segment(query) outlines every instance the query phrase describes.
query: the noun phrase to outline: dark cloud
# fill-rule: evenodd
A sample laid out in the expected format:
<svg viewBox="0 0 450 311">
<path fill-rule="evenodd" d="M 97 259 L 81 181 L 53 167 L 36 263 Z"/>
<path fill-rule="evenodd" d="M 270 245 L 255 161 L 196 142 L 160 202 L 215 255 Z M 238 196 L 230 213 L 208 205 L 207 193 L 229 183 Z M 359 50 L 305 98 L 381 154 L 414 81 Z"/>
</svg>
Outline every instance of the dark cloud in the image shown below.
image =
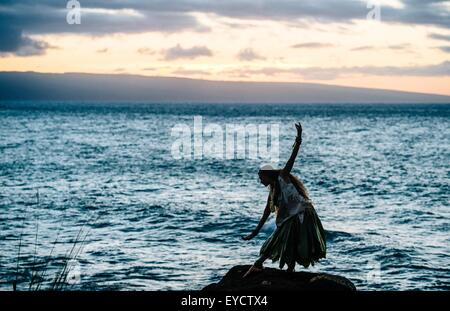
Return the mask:
<svg viewBox="0 0 450 311">
<path fill-rule="evenodd" d="M 129 1 L 125 2 L 110 0 L 106 1 L 80 1 L 82 6 L 81 17 L 81 24 L 69 25 L 66 20 L 67 10 L 65 6 L 67 2 L 45 1 L 9 1 L 0 2 L 0 52 L 39 54 L 44 52 L 46 48 L 42 42 L 34 41 L 28 38 L 33 34 L 78 33 L 94 35 L 102 35 L 114 33 L 130 33 L 149 32 L 153 31 L 170 33 L 188 30 L 201 32 L 208 31 L 208 27 L 203 25 L 193 16 L 186 12 L 173 12 L 165 10 L 150 10 L 137 1 Z M 21 53 L 19 47 L 23 47 Z"/>
<path fill-rule="evenodd" d="M 23 46 L 23 39 L 22 32 L 19 30 L 12 28 L 12 29 L 8 27 L 2 29 L 2 37 L 0 41 L 0 51 L 5 52 L 13 52 L 17 50 L 22 44 Z"/>
<path fill-rule="evenodd" d="M 340 23 L 350 24 L 356 20 L 364 20 L 369 12 L 366 1 L 344 0 L 304 0 L 300 1 L 286 0 L 233 0 L 221 1 L 199 0 L 152 0 L 146 1 L 130 0 L 126 1 L 112 0 L 97 0 L 81 1 L 82 11 L 80 25 L 69 25 L 66 21 L 66 1 L 42 0 L 2 0 L 0 6 L 0 41 L 7 41 L 2 43 L 3 49 L 9 49 L 8 44 L 16 47 L 15 52 L 21 44 L 16 43 L 21 40 L 23 33 L 25 37 L 35 34 L 60 33 L 82 33 L 98 35 L 114 33 L 147 32 L 153 31 L 164 32 L 177 32 L 186 30 L 195 31 L 206 31 L 210 29 L 203 24 L 192 14 L 196 12 L 209 13 L 244 20 L 271 20 L 282 21 L 289 24 L 310 21 L 325 23 Z M 381 22 L 417 25 L 431 25 L 443 28 L 450 29 L 450 13 L 447 5 L 450 1 L 436 0 L 402 0 L 403 7 L 399 8 L 382 5 L 381 10 Z"/>
<path fill-rule="evenodd" d="M 412 48 L 411 44 L 398 44 L 396 45 L 391 45 L 387 46 L 387 49 L 396 50 L 410 50 L 408 49 Z"/>
<path fill-rule="evenodd" d="M 329 43 L 311 42 L 307 42 L 305 43 L 301 43 L 290 46 L 293 48 L 299 49 L 308 48 L 322 48 L 333 47 L 334 45 Z"/>
<path fill-rule="evenodd" d="M 446 35 L 435 33 L 433 33 L 428 36 L 433 39 L 446 41 L 450 41 L 450 35 Z"/>
<path fill-rule="evenodd" d="M 383 6 L 382 9 L 382 15 L 381 19 L 388 22 L 421 25 L 431 25 L 446 28 L 450 28 L 450 11 L 448 6 L 450 2 L 445 0 L 402 0 L 403 8 L 391 8 Z"/>
<path fill-rule="evenodd" d="M 350 23 L 354 20 L 361 20 L 366 19 L 367 14 L 370 10 L 367 6 L 367 1 L 343 0 L 338 1 L 332 0 L 304 0 L 300 1 L 284 0 L 233 0 L 221 1 L 199 0 L 176 0 L 168 1 L 160 0 L 158 1 L 148 1 L 144 6 L 148 9 L 157 11 L 186 13 L 187 12 L 204 12 L 241 19 L 261 19 L 280 20 L 290 22 L 303 19 L 324 22 Z M 381 8 L 381 21 L 397 23 L 433 25 L 442 27 L 450 28 L 450 13 L 445 4 L 450 1 L 438 0 L 400 0 L 404 7 L 394 7 L 383 4 Z"/>
<path fill-rule="evenodd" d="M 247 48 L 242 50 L 237 54 L 237 58 L 242 61 L 263 60 L 264 59 L 265 59 L 264 57 L 256 53 L 253 49 L 249 48 Z"/>
<path fill-rule="evenodd" d="M 289 0 L 233 0 L 221 1 L 199 0 L 154 0 L 145 1 L 131 0 L 127 1 L 111 0 L 100 0 L 80 1 L 82 6 L 81 25 L 67 25 L 66 20 L 66 1 L 43 0 L 39 1 L 25 0 L 7 0 L 2 2 L 2 8 L 0 12 L 0 19 L 4 22 L 29 32 L 46 33 L 53 32 L 77 32 L 100 33 L 154 31 L 172 32 L 187 29 L 202 31 L 207 29 L 191 13 L 198 12 L 213 13 L 218 15 L 242 19 L 261 19 L 282 20 L 288 22 L 298 21 L 303 19 L 324 22 L 331 22 L 350 23 L 354 20 L 365 20 L 369 10 L 366 1 L 344 0 L 312 0 L 295 1 Z M 426 24 L 450 28 L 450 12 L 444 4 L 450 2 L 441 0 L 402 0 L 404 7 L 398 8 L 381 5 L 381 21 L 414 24 Z"/>
<path fill-rule="evenodd" d="M 439 47 L 440 50 L 447 53 L 450 53 L 450 46 L 443 46 Z"/>
<path fill-rule="evenodd" d="M 189 48 L 184 48 L 179 44 L 175 46 L 164 51 L 164 59 L 166 60 L 185 59 L 193 59 L 198 57 L 207 56 L 212 56 L 213 54 L 211 50 L 204 46 L 196 46 Z"/>
<path fill-rule="evenodd" d="M 389 50 L 399 50 L 406 51 L 411 50 L 412 46 L 411 44 L 398 44 L 394 45 L 391 45 L 383 47 L 377 46 L 362 46 L 356 47 L 351 49 L 351 51 L 361 51 L 376 50 L 380 50 L 384 49 Z"/>
<path fill-rule="evenodd" d="M 21 46 L 14 52 L 15 55 L 20 56 L 32 56 L 41 55 L 45 54 L 47 49 L 51 48 L 51 45 L 46 42 L 42 41 L 33 40 L 33 39 L 27 37 L 23 37 Z"/>
<path fill-rule="evenodd" d="M 22 34 L 22 31 L 9 27 L 5 27 L 2 32 L 0 43 L 0 56 L 5 56 L 13 54 L 19 56 L 28 56 L 41 55 L 45 53 L 46 49 L 51 46 L 47 43 L 42 41 L 34 40 Z"/>
</svg>

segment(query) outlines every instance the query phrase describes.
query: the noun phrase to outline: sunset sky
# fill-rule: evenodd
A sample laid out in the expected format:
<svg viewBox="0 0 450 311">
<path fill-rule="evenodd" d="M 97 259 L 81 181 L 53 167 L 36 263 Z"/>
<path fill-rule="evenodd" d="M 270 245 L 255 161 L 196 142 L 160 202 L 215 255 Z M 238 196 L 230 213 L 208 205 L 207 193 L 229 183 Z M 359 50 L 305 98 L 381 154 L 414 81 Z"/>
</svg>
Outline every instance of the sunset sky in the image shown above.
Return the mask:
<svg viewBox="0 0 450 311">
<path fill-rule="evenodd" d="M 433 93 L 450 95 L 450 1 L 396 0 L 371 1 L 359 0 L 277 0 L 223 0 L 219 1 L 185 0 L 145 1 L 81 0 L 81 24 L 68 25 L 66 18 L 68 11 L 65 1 L 1 0 L 0 5 L 0 71 L 31 71 L 51 73 L 75 72 L 96 73 L 125 73 L 152 76 L 172 76 L 216 80 L 308 82 Z M 377 1 L 380 5 L 380 21 L 367 17 L 373 11 Z"/>
</svg>

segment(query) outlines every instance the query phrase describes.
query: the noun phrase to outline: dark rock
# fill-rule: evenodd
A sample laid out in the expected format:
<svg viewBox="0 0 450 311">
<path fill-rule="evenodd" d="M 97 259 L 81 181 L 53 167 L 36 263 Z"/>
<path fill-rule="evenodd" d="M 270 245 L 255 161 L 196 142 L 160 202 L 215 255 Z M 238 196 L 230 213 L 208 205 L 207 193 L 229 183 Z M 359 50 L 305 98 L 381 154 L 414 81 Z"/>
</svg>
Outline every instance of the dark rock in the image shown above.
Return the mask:
<svg viewBox="0 0 450 311">
<path fill-rule="evenodd" d="M 351 281 L 344 277 L 322 273 L 300 272 L 289 272 L 282 270 L 271 268 L 264 268 L 263 271 L 254 273 L 245 278 L 242 277 L 250 267 L 249 265 L 241 265 L 231 268 L 225 275 L 220 282 L 211 284 L 202 289 L 205 291 L 249 291 L 253 290 L 260 291 L 284 291 L 288 290 L 295 291 L 315 290 L 328 291 L 356 291 L 356 287 Z"/>
</svg>

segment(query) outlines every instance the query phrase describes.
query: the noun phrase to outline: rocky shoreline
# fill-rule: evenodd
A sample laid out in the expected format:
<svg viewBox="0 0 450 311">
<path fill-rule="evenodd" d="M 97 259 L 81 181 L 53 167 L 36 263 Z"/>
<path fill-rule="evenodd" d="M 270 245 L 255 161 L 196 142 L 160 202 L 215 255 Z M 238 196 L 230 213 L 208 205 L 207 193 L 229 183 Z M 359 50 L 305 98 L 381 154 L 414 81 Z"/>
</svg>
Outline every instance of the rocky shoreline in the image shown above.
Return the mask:
<svg viewBox="0 0 450 311">
<path fill-rule="evenodd" d="M 305 291 L 309 290 L 330 291 L 356 291 L 355 285 L 348 279 L 344 277 L 325 273 L 299 272 L 285 272 L 287 271 L 271 268 L 264 268 L 264 270 L 253 274 L 244 279 L 243 276 L 250 267 L 249 265 L 238 265 L 230 269 L 218 283 L 213 283 L 203 288 L 202 291 L 246 291 L 250 290 L 265 291 Z"/>
</svg>

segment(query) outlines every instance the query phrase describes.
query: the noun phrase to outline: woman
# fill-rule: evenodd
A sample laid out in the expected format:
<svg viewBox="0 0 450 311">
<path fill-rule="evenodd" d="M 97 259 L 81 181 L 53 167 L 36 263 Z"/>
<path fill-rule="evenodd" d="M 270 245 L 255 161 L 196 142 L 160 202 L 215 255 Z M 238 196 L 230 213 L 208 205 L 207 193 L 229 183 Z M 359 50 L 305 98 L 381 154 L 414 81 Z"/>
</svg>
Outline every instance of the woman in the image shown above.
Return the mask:
<svg viewBox="0 0 450 311">
<path fill-rule="evenodd" d="M 271 212 L 276 212 L 276 229 L 266 242 L 261 246 L 260 256 L 246 273 L 244 277 L 252 273 L 263 269 L 263 262 L 269 258 L 274 262 L 279 260 L 280 270 L 287 264 L 288 272 L 293 272 L 297 262 L 306 268 L 326 256 L 326 246 L 325 233 L 320 220 L 309 197 L 306 189 L 302 182 L 290 173 L 302 141 L 302 128 L 300 123 L 296 124 L 297 135 L 290 158 L 283 169 L 277 170 L 268 165 L 261 168 L 258 173 L 261 183 L 265 186 L 269 186 L 270 190 L 265 210 L 257 226 L 250 235 L 242 238 L 248 241 L 256 236 L 266 221 Z"/>
</svg>

